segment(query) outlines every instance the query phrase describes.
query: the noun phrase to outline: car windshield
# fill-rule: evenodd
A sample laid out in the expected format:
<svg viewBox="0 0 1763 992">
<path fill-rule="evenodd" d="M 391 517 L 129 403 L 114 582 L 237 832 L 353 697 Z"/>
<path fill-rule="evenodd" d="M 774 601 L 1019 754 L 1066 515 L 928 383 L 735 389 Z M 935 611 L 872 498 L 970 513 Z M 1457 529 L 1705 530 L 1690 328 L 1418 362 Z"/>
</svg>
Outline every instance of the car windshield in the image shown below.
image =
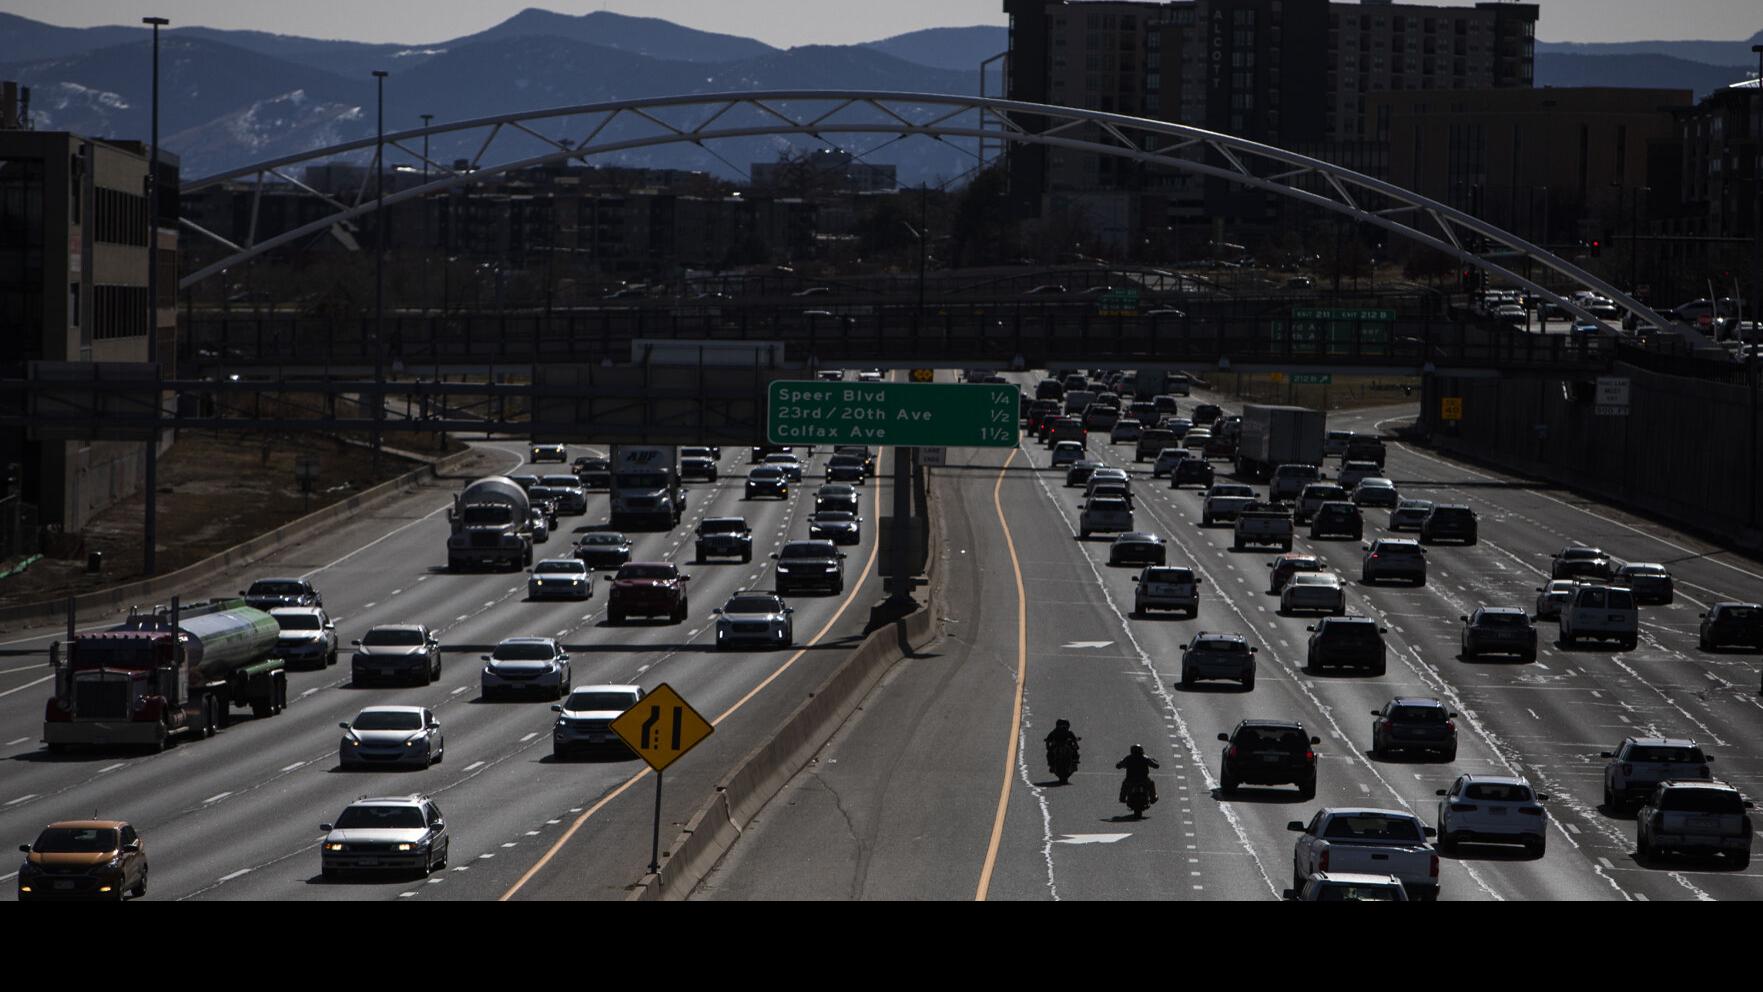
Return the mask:
<svg viewBox="0 0 1763 992">
<path fill-rule="evenodd" d="M 607 546 L 622 545 L 626 543 L 623 535 L 618 533 L 602 532 L 586 535 L 580 543 L 584 545 Z"/>
<path fill-rule="evenodd" d="M 1421 500 L 1403 500 L 1399 506 L 1399 510 L 1406 512 L 1420 512 L 1432 510 L 1433 506 L 1432 502 Z"/>
<path fill-rule="evenodd" d="M 1126 512 L 1128 508 L 1124 500 L 1117 497 L 1091 499 L 1087 509 L 1093 511 L 1116 512 Z"/>
<path fill-rule="evenodd" d="M 500 505 L 468 505 L 463 512 L 463 522 L 469 526 L 480 526 L 503 525 L 511 522 L 512 514 L 508 507 Z"/>
<path fill-rule="evenodd" d="M 1380 477 L 1364 478 L 1359 485 L 1362 490 L 1369 489 L 1394 489 L 1394 484 L 1390 479 Z"/>
<path fill-rule="evenodd" d="M 1631 748 L 1623 760 L 1636 763 L 1695 764 L 1701 764 L 1706 760 L 1698 748 L 1637 745 Z"/>
<path fill-rule="evenodd" d="M 402 711 L 369 710 L 361 712 L 352 723 L 352 729 L 359 731 L 375 731 L 420 730 L 423 725 L 421 714 L 415 711 Z"/>
<path fill-rule="evenodd" d="M 615 711 L 622 712 L 628 709 L 638 701 L 635 693 L 594 691 L 572 693 L 564 704 L 564 709 L 574 711 Z"/>
<path fill-rule="evenodd" d="M 582 471 L 604 471 L 608 469 L 610 464 L 608 460 L 602 459 L 588 459 L 581 464 Z"/>
<path fill-rule="evenodd" d="M 1742 815 L 1744 811 L 1743 801 L 1739 794 L 1724 790 L 1699 788 L 1664 789 L 1659 808 L 1666 811 L 1719 815 Z"/>
<path fill-rule="evenodd" d="M 639 579 L 644 580 L 670 580 L 677 577 L 677 569 L 672 564 L 627 564 L 619 569 L 616 577 L 621 580 Z"/>
<path fill-rule="evenodd" d="M 667 484 L 667 477 L 665 473 L 655 472 L 630 472 L 617 474 L 616 480 L 618 487 L 622 489 L 641 489 L 656 490 L 665 488 Z"/>
<path fill-rule="evenodd" d="M 1392 721 L 1400 723 L 1420 723 L 1437 724 L 1446 722 L 1448 713 L 1440 706 L 1395 706 L 1389 712 L 1389 717 Z"/>
<path fill-rule="evenodd" d="M 833 557 L 836 553 L 831 545 L 809 542 L 785 544 L 779 555 L 780 559 L 822 559 Z"/>
<path fill-rule="evenodd" d="M 585 565 L 578 561 L 560 560 L 548 560 L 539 562 L 535 569 L 536 573 L 545 574 L 562 573 L 581 574 L 586 571 Z"/>
<path fill-rule="evenodd" d="M 1470 800 L 1505 802 L 1527 802 L 1533 799 L 1531 790 L 1528 786 L 1511 783 L 1472 783 L 1465 788 L 1462 798 Z"/>
<path fill-rule="evenodd" d="M 1517 628 L 1526 626 L 1528 621 L 1526 615 L 1519 613 L 1498 613 L 1486 612 L 1481 615 L 1478 622 L 1480 626 L 1495 627 L 1506 627 Z"/>
<path fill-rule="evenodd" d="M 1191 570 L 1180 568 L 1153 568 L 1147 570 L 1144 581 L 1151 582 L 1174 583 L 1186 583 L 1194 580 Z"/>
<path fill-rule="evenodd" d="M 1642 564 L 1640 565 L 1629 565 L 1622 568 L 1619 573 L 1626 576 L 1662 576 L 1666 574 L 1666 570 L 1662 566 Z"/>
<path fill-rule="evenodd" d="M 1257 751 L 1270 750 L 1289 752 L 1302 752 L 1308 749 L 1308 740 L 1299 728 L 1255 727 L 1240 729 L 1233 743 L 1244 748 Z"/>
<path fill-rule="evenodd" d="M 863 458 L 855 455 L 839 454 L 831 457 L 828 462 L 829 466 L 848 467 L 860 467 L 863 463 Z"/>
<path fill-rule="evenodd" d="M 1720 619 L 1745 621 L 1754 620 L 1763 615 L 1763 611 L 1755 607 L 1729 607 L 1720 611 L 1718 615 Z"/>
<path fill-rule="evenodd" d="M 367 646 L 416 646 L 424 643 L 423 633 L 420 629 L 410 628 L 372 628 L 363 638 L 362 643 Z"/>
<path fill-rule="evenodd" d="M 725 519 L 712 519 L 704 521 L 700 528 L 702 533 L 709 534 L 738 533 L 746 529 L 745 522 L 741 520 Z"/>
<path fill-rule="evenodd" d="M 1376 624 L 1370 621 L 1344 621 L 1331 619 L 1324 621 L 1320 631 L 1332 638 L 1375 639 L 1380 636 Z"/>
<path fill-rule="evenodd" d="M 703 447 L 688 447 L 680 449 L 682 457 L 699 457 L 708 458 L 712 457 L 710 449 Z"/>
<path fill-rule="evenodd" d="M 775 613 L 781 609 L 781 603 L 776 597 L 759 595 L 733 596 L 724 606 L 724 613 L 750 614 Z"/>
<path fill-rule="evenodd" d="M 305 590 L 302 584 L 296 581 L 259 581 L 253 583 L 249 588 L 247 595 L 256 596 L 299 596 L 304 594 Z"/>
<path fill-rule="evenodd" d="M 315 614 L 278 615 L 274 616 L 282 630 L 318 630 L 322 628 L 321 618 Z"/>
<path fill-rule="evenodd" d="M 1602 557 L 1602 552 L 1596 549 L 1586 548 L 1570 548 L 1563 551 L 1560 557 L 1564 560 L 1572 561 L 1579 560 L 1592 560 Z"/>
<path fill-rule="evenodd" d="M 1217 653 L 1223 653 L 1244 654 L 1248 652 L 1248 645 L 1244 641 L 1221 639 L 1204 639 L 1196 642 L 1195 650 Z"/>
<path fill-rule="evenodd" d="M 766 457 L 765 461 L 767 464 L 780 465 L 796 465 L 800 461 L 794 455 L 788 454 L 774 454 Z"/>
<path fill-rule="evenodd" d="M 1327 574 L 1315 573 L 1311 574 L 1302 574 L 1294 576 L 1292 580 L 1292 585 L 1309 586 L 1330 586 L 1336 584 L 1335 577 Z"/>
<path fill-rule="evenodd" d="M 749 479 L 760 481 L 776 481 L 782 477 L 782 470 L 775 468 L 755 468 L 749 474 Z"/>
<path fill-rule="evenodd" d="M 549 487 L 555 487 L 563 489 L 569 489 L 579 485 L 579 481 L 574 475 L 546 475 L 540 479 L 542 485 Z"/>
<path fill-rule="evenodd" d="M 1407 844 L 1422 844 L 1426 841 L 1417 821 L 1410 818 L 1389 816 L 1375 813 L 1338 814 L 1330 818 L 1324 837 L 1333 840 L 1350 840 Z"/>
<path fill-rule="evenodd" d="M 1345 498 L 1347 492 L 1342 487 L 1334 485 L 1312 485 L 1306 487 L 1302 497 L 1309 500 L 1340 500 Z"/>
<path fill-rule="evenodd" d="M 42 831 L 31 849 L 36 853 L 102 853 L 118 849 L 118 831 L 113 828 L 81 828 L 51 827 Z"/>
<path fill-rule="evenodd" d="M 530 498 L 535 501 L 550 499 L 556 499 L 564 495 L 564 491 L 555 487 L 540 485 L 536 485 L 529 488 L 528 493 Z"/>
<path fill-rule="evenodd" d="M 496 647 L 492 655 L 493 659 L 501 661 L 548 661 L 553 659 L 556 653 L 554 647 L 549 642 L 503 642 Z"/>
<path fill-rule="evenodd" d="M 1420 555 L 1420 549 L 1417 545 L 1405 544 L 1380 543 L 1374 547 L 1375 552 L 1384 556 L 1397 557 L 1411 557 Z"/>
<path fill-rule="evenodd" d="M 815 520 L 822 523 L 833 522 L 853 522 L 856 516 L 848 511 L 820 511 L 813 515 Z"/>
<path fill-rule="evenodd" d="M 421 829 L 426 826 L 422 810 L 413 806 L 390 806 L 359 805 L 349 807 L 340 815 L 334 826 L 338 830 L 367 829 Z"/>
</svg>

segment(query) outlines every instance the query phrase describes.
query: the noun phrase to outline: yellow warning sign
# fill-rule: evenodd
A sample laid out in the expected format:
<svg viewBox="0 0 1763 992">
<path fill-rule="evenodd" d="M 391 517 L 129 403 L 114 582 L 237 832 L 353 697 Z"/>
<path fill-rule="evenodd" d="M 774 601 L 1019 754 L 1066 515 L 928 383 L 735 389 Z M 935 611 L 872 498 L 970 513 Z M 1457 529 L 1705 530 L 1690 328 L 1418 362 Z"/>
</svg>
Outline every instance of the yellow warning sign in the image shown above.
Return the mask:
<svg viewBox="0 0 1763 992">
<path fill-rule="evenodd" d="M 611 723 L 611 729 L 656 771 L 660 772 L 713 733 L 714 728 L 668 685 L 664 683 L 659 685 L 634 706 Z"/>
<path fill-rule="evenodd" d="M 1441 402 L 1441 418 L 1446 421 L 1461 421 L 1463 417 L 1463 401 L 1461 397 L 1442 397 Z"/>
<path fill-rule="evenodd" d="M 1269 373 L 1270 381 L 1275 384 L 1284 383 L 1287 378 L 1286 373 L 1277 371 Z"/>
<path fill-rule="evenodd" d="M 935 381 L 935 370 L 926 368 L 911 369 L 911 381 L 917 383 L 930 383 Z"/>
</svg>

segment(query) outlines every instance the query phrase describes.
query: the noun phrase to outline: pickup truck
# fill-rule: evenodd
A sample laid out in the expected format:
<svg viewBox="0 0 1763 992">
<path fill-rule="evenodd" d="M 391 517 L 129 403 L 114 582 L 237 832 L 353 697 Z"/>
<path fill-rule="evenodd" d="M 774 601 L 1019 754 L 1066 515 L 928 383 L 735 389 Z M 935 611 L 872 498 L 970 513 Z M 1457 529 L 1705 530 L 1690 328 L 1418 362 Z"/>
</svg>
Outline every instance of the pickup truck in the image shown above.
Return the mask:
<svg viewBox="0 0 1763 992">
<path fill-rule="evenodd" d="M 1290 821 L 1287 829 L 1300 834 L 1294 846 L 1293 890 L 1302 892 L 1307 882 L 1319 872 L 1392 875 L 1398 878 L 1411 898 L 1429 902 L 1438 898 L 1440 859 L 1428 840 L 1437 833 L 1409 812 L 1366 808 L 1325 808 L 1314 815 L 1309 822 Z"/>
<path fill-rule="evenodd" d="M 1288 552 L 1292 549 L 1294 531 L 1291 513 L 1268 509 L 1256 509 L 1240 511 L 1235 521 L 1232 551 L 1239 551 L 1250 545 L 1275 545 Z"/>
</svg>

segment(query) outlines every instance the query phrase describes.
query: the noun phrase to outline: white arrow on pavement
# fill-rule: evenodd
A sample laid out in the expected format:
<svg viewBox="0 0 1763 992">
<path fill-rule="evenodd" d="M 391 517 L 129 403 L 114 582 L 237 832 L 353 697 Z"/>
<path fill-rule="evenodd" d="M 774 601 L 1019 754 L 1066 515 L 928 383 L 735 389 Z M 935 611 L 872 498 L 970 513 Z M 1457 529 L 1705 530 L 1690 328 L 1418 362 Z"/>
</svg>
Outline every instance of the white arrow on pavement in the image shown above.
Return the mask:
<svg viewBox="0 0 1763 992">
<path fill-rule="evenodd" d="M 1062 649 L 1098 649 L 1110 646 L 1115 642 L 1111 641 L 1079 641 L 1069 643 L 1062 645 Z"/>
<path fill-rule="evenodd" d="M 1095 834 L 1067 834 L 1053 843 L 1080 845 L 1093 844 L 1106 844 L 1115 843 L 1132 835 L 1127 833 L 1099 833 Z"/>
</svg>

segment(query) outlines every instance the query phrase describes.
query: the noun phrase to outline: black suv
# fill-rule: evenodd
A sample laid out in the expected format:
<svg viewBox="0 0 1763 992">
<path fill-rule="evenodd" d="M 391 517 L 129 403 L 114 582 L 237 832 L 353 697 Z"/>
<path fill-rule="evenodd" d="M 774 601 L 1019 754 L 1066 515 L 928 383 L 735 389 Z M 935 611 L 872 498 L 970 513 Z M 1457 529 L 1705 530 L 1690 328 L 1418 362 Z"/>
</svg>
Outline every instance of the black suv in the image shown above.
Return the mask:
<svg viewBox="0 0 1763 992">
<path fill-rule="evenodd" d="M 1477 544 L 1478 528 L 1476 513 L 1466 505 L 1456 504 L 1435 504 L 1422 522 L 1419 533 L 1421 542 L 1428 543 L 1447 540 L 1460 541 L 1467 546 Z"/>
<path fill-rule="evenodd" d="M 1461 639 L 1461 652 L 1464 658 L 1475 658 L 1488 653 L 1516 654 L 1526 662 L 1535 662 L 1537 654 L 1537 633 L 1528 614 L 1521 608 L 1482 607 L 1469 616 L 1459 616 L 1464 626 Z"/>
<path fill-rule="evenodd" d="M 844 590 L 843 560 L 847 557 L 830 541 L 826 540 L 790 541 L 770 556 L 777 560 L 775 585 L 777 593 L 784 595 L 806 586 L 818 586 L 836 594 Z"/>
<path fill-rule="evenodd" d="M 1373 718 L 1371 753 L 1376 757 L 1385 757 L 1397 750 L 1416 750 L 1437 752 L 1445 762 L 1455 761 L 1457 747 L 1455 721 L 1457 714 L 1448 710 L 1440 700 L 1424 697 L 1396 697 L 1379 710 L 1370 711 Z"/>
<path fill-rule="evenodd" d="M 700 563 L 711 557 L 738 557 L 743 564 L 751 561 L 753 540 L 751 529 L 743 517 L 707 517 L 695 530 L 695 560 Z"/>
<path fill-rule="evenodd" d="M 1698 648 L 1703 651 L 1713 651 L 1727 646 L 1763 647 L 1763 606 L 1754 603 L 1720 602 L 1712 605 L 1709 612 L 1699 614 Z"/>
<path fill-rule="evenodd" d="M 1306 670 L 1316 673 L 1329 666 L 1347 666 L 1369 669 L 1372 674 L 1378 676 L 1385 674 L 1387 649 L 1383 636 L 1388 631 L 1369 618 L 1356 616 L 1322 618 L 1317 624 L 1306 628 L 1311 634 L 1307 646 Z"/>
<path fill-rule="evenodd" d="M 1208 487 L 1214 484 L 1215 468 L 1203 458 L 1190 457 L 1178 462 L 1171 473 L 1171 489 L 1191 484 Z"/>
<path fill-rule="evenodd" d="M 1321 743 L 1319 738 L 1308 735 L 1302 725 L 1294 722 L 1269 720 L 1244 720 L 1229 734 L 1220 733 L 1217 738 L 1226 745 L 1223 749 L 1220 770 L 1220 792 L 1228 794 L 1236 791 L 1240 784 L 1267 785 L 1296 784 L 1301 799 L 1308 800 L 1315 797 L 1317 773 L 1314 745 Z"/>
<path fill-rule="evenodd" d="M 1331 501 L 1322 504 L 1316 511 L 1311 522 L 1311 536 L 1313 540 L 1328 537 L 1348 538 L 1356 541 L 1363 539 L 1363 520 L 1360 508 L 1351 502 Z"/>
<path fill-rule="evenodd" d="M 266 611 L 280 607 L 322 607 L 322 598 L 308 580 L 299 578 L 267 578 L 254 581 L 247 590 L 240 590 L 239 595 L 244 597 L 247 606 Z"/>
</svg>

